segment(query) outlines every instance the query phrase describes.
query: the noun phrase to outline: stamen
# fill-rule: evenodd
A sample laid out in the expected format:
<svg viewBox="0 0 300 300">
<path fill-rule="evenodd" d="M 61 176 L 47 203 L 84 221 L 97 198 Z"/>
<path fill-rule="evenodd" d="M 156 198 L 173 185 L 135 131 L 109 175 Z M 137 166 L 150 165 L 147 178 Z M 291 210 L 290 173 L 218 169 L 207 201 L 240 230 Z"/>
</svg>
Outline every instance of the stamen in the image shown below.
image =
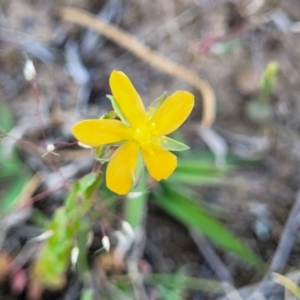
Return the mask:
<svg viewBox="0 0 300 300">
<path fill-rule="evenodd" d="M 136 133 L 140 135 L 141 133 L 142 135 L 142 132 L 140 128 L 137 128 L 136 131 Z"/>
<path fill-rule="evenodd" d="M 158 138 L 159 134 L 157 130 L 157 126 L 155 122 L 151 122 L 150 116 L 147 116 L 147 117 L 141 125 L 140 123 L 140 126 L 136 128 L 135 129 L 133 133 L 133 137 L 141 146 L 145 146 L 153 142 Z"/>
<path fill-rule="evenodd" d="M 167 144 L 167 140 L 166 137 L 162 136 L 161 138 L 161 142 L 166 145 Z"/>
</svg>

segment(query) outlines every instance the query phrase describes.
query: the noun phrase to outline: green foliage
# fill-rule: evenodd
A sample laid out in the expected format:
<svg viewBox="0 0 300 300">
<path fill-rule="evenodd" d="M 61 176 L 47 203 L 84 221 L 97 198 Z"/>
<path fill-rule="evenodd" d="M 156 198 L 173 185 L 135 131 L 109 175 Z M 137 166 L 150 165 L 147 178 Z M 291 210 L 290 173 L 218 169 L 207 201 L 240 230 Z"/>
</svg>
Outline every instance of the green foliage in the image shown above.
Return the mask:
<svg viewBox="0 0 300 300">
<path fill-rule="evenodd" d="M 195 202 L 195 193 L 190 190 L 187 185 L 219 185 L 225 182 L 223 177 L 232 167 L 228 166 L 221 169 L 209 163 L 207 159 L 192 158 L 192 159 L 179 158 L 177 168 L 168 180 L 160 182 L 159 188 L 152 190 L 151 199 L 160 207 L 179 221 L 183 223 L 187 228 L 193 229 L 203 234 L 224 251 L 232 252 L 249 264 L 260 270 L 263 266 L 262 261 L 240 239 L 236 237 L 221 223 L 211 213 L 219 210 L 209 206 L 200 201 Z M 141 221 L 146 209 L 147 193 L 143 192 L 139 193 L 132 192 L 126 197 L 125 208 L 125 218 L 134 228 L 138 227 L 140 221 Z M 145 180 L 140 187 L 140 191 L 146 191 Z"/>
<path fill-rule="evenodd" d="M 1 144 L 0 145 L 0 185 L 4 183 L 7 188 L 5 192 L 1 197 L 0 206 L 0 217 L 3 216 L 13 209 L 18 206 L 20 198 L 19 196 L 25 186 L 29 180 L 29 173 L 28 171 L 18 157 L 14 149 L 11 153 L 7 153 Z M 4 104 L 0 104 L 0 141 L 1 143 L 1 135 L 5 138 L 9 138 L 10 137 L 5 137 L 6 133 L 12 128 L 13 122 L 9 110 Z"/>
<path fill-rule="evenodd" d="M 112 95 L 106 95 L 107 97 L 111 102 L 113 108 L 115 112 L 116 112 L 118 116 L 124 124 L 130 125 L 129 123 L 123 114 L 123 113 L 115 99 Z"/>
<path fill-rule="evenodd" d="M 168 137 L 164 137 L 164 140 L 162 144 L 162 147 L 167 150 L 172 151 L 184 151 L 189 149 L 189 146 L 186 145 L 178 141 Z"/>
<path fill-rule="evenodd" d="M 142 151 L 139 151 L 137 159 L 136 168 L 135 166 L 134 179 L 133 177 L 134 188 L 138 187 L 142 178 L 144 174 L 145 167 L 143 159 L 141 152 Z"/>
<path fill-rule="evenodd" d="M 260 269 L 263 265 L 260 259 L 241 241 L 226 229 L 222 224 L 209 214 L 192 199 L 188 197 L 169 183 L 165 183 L 161 184 L 162 190 L 154 194 L 154 199 L 155 203 L 171 215 L 177 219 L 189 228 L 193 229 L 203 234 L 223 250 L 233 252 L 245 261 Z"/>
<path fill-rule="evenodd" d="M 176 285 L 180 284 L 182 291 L 183 289 L 187 290 L 189 289 L 192 290 L 196 290 L 203 291 L 211 293 L 219 293 L 222 289 L 221 283 L 217 281 L 195 277 L 190 276 L 184 272 L 180 271 L 175 274 L 163 274 L 165 273 L 152 274 L 146 277 L 145 280 L 148 283 L 156 285 L 161 285 L 166 287 L 170 289 L 176 288 Z"/>
<path fill-rule="evenodd" d="M 164 284 L 158 284 L 158 286 L 160 293 L 162 299 L 167 300 L 173 300 L 171 299 L 178 300 L 182 300 L 186 299 L 186 294 L 185 296 L 186 288 L 186 281 L 187 277 L 185 273 L 184 269 L 180 269 L 174 276 L 169 276 L 169 282 L 168 282 Z"/>
<path fill-rule="evenodd" d="M 166 99 L 167 98 L 167 94 L 165 91 L 161 96 L 156 99 L 150 106 L 150 116 L 153 116 L 157 110 Z"/>
<path fill-rule="evenodd" d="M 30 219 L 30 222 L 38 227 L 42 228 L 46 228 L 48 225 L 49 221 L 49 217 L 44 214 L 41 210 L 34 208 L 33 207 L 32 212 Z"/>
<path fill-rule="evenodd" d="M 135 229 L 140 226 L 145 215 L 148 196 L 147 185 L 147 177 L 145 173 L 144 176 L 142 176 L 141 180 L 138 186 L 131 192 L 126 196 L 125 201 L 125 209 L 124 220 L 126 221 Z"/>
<path fill-rule="evenodd" d="M 176 169 L 172 175 L 167 181 L 174 183 L 179 182 L 192 185 L 208 185 L 212 186 L 214 185 L 218 185 L 224 182 L 222 176 L 231 169 L 229 167 L 225 167 L 221 169 L 205 161 L 197 159 L 183 159 L 178 158 L 178 165 Z"/>
<path fill-rule="evenodd" d="M 84 288 L 81 293 L 80 300 L 92 300 L 94 299 L 93 294 L 93 290 L 90 288 Z"/>
<path fill-rule="evenodd" d="M 0 132 L 5 133 L 9 131 L 13 126 L 13 123 L 9 109 L 2 103 L 0 107 Z"/>
<path fill-rule="evenodd" d="M 20 200 L 19 196 L 21 195 L 22 191 L 29 179 L 27 177 L 28 174 L 20 174 L 20 170 L 17 175 L 17 173 L 15 173 L 10 179 L 11 183 L 8 187 L 4 194 L 1 198 L 0 207 L 0 217 L 3 216 L 14 209 L 15 208 L 20 204 Z M 20 168 L 21 170 L 21 166 L 20 164 Z"/>
<path fill-rule="evenodd" d="M 219 169 L 206 161 L 195 158 L 187 158 L 190 154 L 178 153 L 178 168 L 169 179 L 154 186 L 149 186 L 148 177 L 143 171 L 143 163 L 139 157 L 137 172 L 134 174 L 136 186 L 125 198 L 124 220 L 128 222 L 135 231 L 142 225 L 147 208 L 147 202 L 150 198 L 156 204 L 187 227 L 204 235 L 223 250 L 232 252 L 250 264 L 261 269 L 263 265 L 260 260 L 245 244 L 225 228 L 210 211 L 203 201 L 194 202 L 195 194 L 190 190 L 190 185 L 219 185 L 225 182 L 222 177 L 230 168 Z M 38 257 L 31 268 L 33 279 L 44 287 L 55 288 L 62 288 L 66 281 L 66 274 L 71 262 L 76 265 L 77 272 L 84 285 L 80 300 L 93 300 L 93 292 L 89 285 L 91 278 L 86 256 L 86 246 L 93 223 L 93 216 L 97 214 L 92 209 L 95 194 L 102 181 L 102 173 L 91 173 L 73 183 L 63 206 L 56 210 L 50 222 L 43 214 L 35 213 L 33 218 L 36 223 L 46 227 L 51 236 L 43 243 Z M 7 154 L 0 145 L 0 184 L 8 182 L 9 186 L 0 203 L 0 217 L 17 207 L 19 196 L 29 179 L 29 173 L 24 169 L 15 152 Z M 214 282 L 190 277 L 181 271 L 174 275 L 160 274 L 149 275 L 146 281 L 156 283 L 162 300 L 178 300 L 186 298 L 185 291 L 190 288 L 217 291 L 218 285 Z M 278 66 L 274 63 L 270 63 L 267 67 L 261 81 L 262 93 L 268 96 L 272 93 L 275 83 Z M 12 121 L 6 107 L 0 106 L 0 138 L 5 136 L 6 132 L 12 127 Z M 129 124 L 113 96 L 108 96 L 115 111 L 104 115 L 103 118 L 112 119 L 119 117 L 124 124 Z M 188 146 L 171 138 L 166 137 L 163 147 L 171 151 L 179 151 L 188 150 Z M 97 159 L 105 161 L 111 145 L 98 147 L 96 152 Z M 165 93 L 151 105 L 149 113 L 152 116 L 166 99 Z M 107 208 L 116 197 L 107 190 L 102 191 L 105 196 L 102 205 Z M 72 256 L 76 252 L 76 257 Z"/>
<path fill-rule="evenodd" d="M 158 297 L 162 300 L 174 299 L 178 299 L 182 300 L 187 298 L 187 291 L 191 290 L 200 291 L 212 294 L 218 294 L 223 293 L 222 283 L 218 281 L 196 277 L 193 277 L 189 275 L 187 270 L 182 266 L 175 274 L 161 273 L 155 273 L 144 275 L 144 281 L 147 286 L 154 286 L 157 290 Z M 126 275 L 117 275 L 112 278 L 114 285 L 120 289 L 125 292 L 129 299 L 135 299 L 133 294 L 132 287 L 132 283 L 130 278 Z M 119 299 L 116 297 L 112 297 L 112 299 Z"/>
<path fill-rule="evenodd" d="M 260 81 L 260 87 L 262 92 L 264 96 L 269 97 L 273 92 L 274 88 L 276 84 L 277 79 L 277 75 L 279 66 L 277 62 L 276 61 L 272 61 L 268 63 L 265 69 Z"/>
<path fill-rule="evenodd" d="M 53 235 L 49 238 L 43 247 L 37 261 L 35 262 L 33 272 L 38 281 L 40 281 L 47 286 L 52 287 L 62 287 L 65 282 L 64 273 L 69 264 L 70 254 L 74 244 L 73 238 L 78 226 L 78 221 L 75 225 L 73 219 L 70 220 L 65 207 L 57 209 L 53 218 L 49 225 L 48 229 L 52 231 Z"/>
<path fill-rule="evenodd" d="M 266 122 L 266 120 L 270 120 L 272 114 L 272 110 L 270 104 L 264 100 L 262 99 L 254 99 L 250 101 L 247 106 L 247 114 L 252 121 L 259 122 L 259 123 Z"/>
<path fill-rule="evenodd" d="M 219 42 L 212 45 L 211 52 L 217 55 L 222 55 L 224 54 L 233 52 L 237 50 L 241 47 L 240 43 L 238 39 L 234 39 L 226 42 Z"/>
<path fill-rule="evenodd" d="M 272 115 L 272 109 L 270 101 L 270 97 L 274 91 L 277 81 L 277 75 L 279 67 L 277 61 L 270 61 L 267 65 L 261 77 L 259 85 L 259 94 L 257 98 L 251 100 L 246 107 L 246 112 L 250 119 L 258 123 L 265 123 L 271 119 Z"/>
<path fill-rule="evenodd" d="M 75 247 L 79 247 L 78 265 L 78 269 L 81 273 L 82 279 L 86 277 L 87 266 L 85 254 L 85 246 L 91 226 L 89 219 L 83 216 L 91 210 L 93 195 L 101 183 L 102 174 L 90 173 L 77 182 L 73 184 L 66 201 L 66 205 L 56 210 L 54 217 L 48 226 L 48 230 L 52 232 L 52 236 L 44 244 L 39 257 L 35 263 L 33 268 L 33 272 L 35 279 L 44 285 L 53 288 L 57 288 L 62 287 L 65 281 L 65 273 L 70 263 L 71 250 Z"/>
</svg>

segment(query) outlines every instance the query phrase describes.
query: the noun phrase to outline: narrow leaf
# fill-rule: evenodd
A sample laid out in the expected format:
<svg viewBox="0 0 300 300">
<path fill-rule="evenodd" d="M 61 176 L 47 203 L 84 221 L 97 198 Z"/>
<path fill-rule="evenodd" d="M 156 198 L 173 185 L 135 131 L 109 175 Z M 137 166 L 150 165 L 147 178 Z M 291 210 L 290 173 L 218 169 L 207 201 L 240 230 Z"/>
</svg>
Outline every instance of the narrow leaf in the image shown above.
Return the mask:
<svg viewBox="0 0 300 300">
<path fill-rule="evenodd" d="M 212 164 L 198 160 L 194 159 L 179 159 L 177 168 L 168 180 L 169 181 L 179 181 L 183 183 L 194 185 L 217 185 L 221 184 L 225 182 L 222 175 L 231 169 L 229 167 L 223 168 L 219 168 Z"/>
<path fill-rule="evenodd" d="M 134 187 L 137 188 L 143 176 L 145 167 L 143 159 L 141 152 L 142 151 L 139 151 L 138 156 L 137 162 L 134 174 L 134 178 L 133 183 L 134 181 Z"/>
<path fill-rule="evenodd" d="M 93 294 L 94 294 L 92 289 L 90 288 L 84 288 L 81 293 L 80 300 L 93 300 L 94 298 Z"/>
<path fill-rule="evenodd" d="M 204 291 L 212 293 L 220 293 L 222 290 L 222 285 L 220 282 L 207 279 L 199 278 L 197 277 L 185 276 L 185 287 L 186 289 L 190 289 Z M 160 273 L 156 274 L 155 273 L 145 277 L 145 281 L 154 284 L 162 284 L 167 286 L 172 285 L 174 281 L 174 277 L 179 275 L 177 275 Z"/>
<path fill-rule="evenodd" d="M 148 110 L 149 110 L 149 114 L 151 118 L 152 117 L 159 107 L 160 107 L 167 97 L 167 93 L 165 91 L 161 96 L 156 99 L 150 106 Z"/>
<path fill-rule="evenodd" d="M 246 262 L 251 264 L 259 269 L 261 269 L 263 263 L 255 254 L 251 249 L 247 247 L 244 243 L 227 230 L 221 223 L 210 215 L 192 200 L 164 183 L 162 185 L 164 193 L 156 193 L 154 199 L 155 203 L 170 214 L 188 227 L 200 232 L 225 251 L 230 251 L 236 254 Z"/>
<path fill-rule="evenodd" d="M 11 116 L 11 115 L 7 107 L 3 104 L 1 104 L 0 107 L 0 135 L 4 133 L 4 132 L 8 132 L 13 126 L 13 122 Z"/>
<path fill-rule="evenodd" d="M 174 172 L 183 173 L 196 173 L 204 175 L 210 175 L 212 176 L 221 175 L 229 171 L 230 171 L 231 167 L 227 166 L 221 168 L 216 166 L 212 163 L 205 162 L 198 159 L 179 159 L 177 168 Z"/>
<path fill-rule="evenodd" d="M 111 102 L 113 108 L 117 114 L 118 116 L 124 124 L 129 125 L 130 125 L 129 123 L 123 114 L 122 110 L 121 109 L 115 99 L 112 95 L 106 95 L 107 97 Z"/>
<path fill-rule="evenodd" d="M 168 137 L 164 137 L 164 139 L 161 145 L 164 149 L 171 151 L 184 151 L 189 149 L 190 147 L 180 142 Z"/>
<path fill-rule="evenodd" d="M 24 173 L 19 176 L 14 178 L 14 180 L 10 187 L 9 187 L 4 195 L 1 199 L 0 206 L 0 213 L 1 215 L 6 213 L 13 209 L 19 204 L 17 200 L 20 200 L 19 196 L 27 182 L 27 175 L 26 177 Z"/>
<path fill-rule="evenodd" d="M 81 192 L 85 199 L 91 197 L 91 196 L 99 186 L 101 182 L 102 176 L 102 174 L 100 173 L 90 173 L 85 176 L 79 181 L 80 185 L 80 191 Z"/>
<path fill-rule="evenodd" d="M 170 178 L 167 180 L 170 182 L 179 182 L 191 185 L 200 185 L 205 186 L 209 185 L 212 186 L 216 186 L 221 184 L 225 182 L 222 178 L 216 176 L 212 176 L 202 175 L 201 173 L 197 174 L 193 173 L 174 172 Z"/>
</svg>

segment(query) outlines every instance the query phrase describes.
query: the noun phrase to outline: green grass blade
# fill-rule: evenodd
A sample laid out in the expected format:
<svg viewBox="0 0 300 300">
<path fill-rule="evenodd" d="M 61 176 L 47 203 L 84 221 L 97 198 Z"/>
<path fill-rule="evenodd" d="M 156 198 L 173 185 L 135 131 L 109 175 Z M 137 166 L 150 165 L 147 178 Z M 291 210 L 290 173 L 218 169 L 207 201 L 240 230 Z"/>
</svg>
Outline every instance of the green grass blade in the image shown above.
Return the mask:
<svg viewBox="0 0 300 300">
<path fill-rule="evenodd" d="M 176 172 L 181 173 L 179 172 L 192 173 L 200 173 L 200 174 L 213 176 L 218 175 L 222 175 L 232 169 L 232 167 L 227 166 L 223 168 L 220 168 L 216 166 L 212 163 L 201 161 L 197 159 L 188 159 L 190 160 L 184 159 L 179 159 L 178 161 L 178 165 L 175 171 Z"/>
<path fill-rule="evenodd" d="M 170 182 L 174 182 L 179 181 L 179 182 L 188 184 L 193 185 L 212 186 L 216 186 L 226 182 L 224 180 L 215 176 L 216 177 L 210 176 L 206 176 L 201 174 L 185 173 L 179 173 L 181 172 L 175 173 L 167 180 Z"/>
<path fill-rule="evenodd" d="M 202 208 L 191 199 L 187 197 L 183 194 L 166 184 L 163 185 L 163 192 L 160 193 L 156 193 L 154 199 L 155 203 L 171 215 L 188 227 L 200 232 L 208 238 L 215 244 L 225 251 L 229 251 L 234 253 L 246 262 L 261 270 L 263 265 L 262 261 L 257 257 L 255 253 L 223 226 L 220 222 L 210 215 Z"/>
<path fill-rule="evenodd" d="M 11 115 L 8 108 L 3 104 L 1 104 L 0 107 L 0 135 L 1 135 L 5 132 L 9 131 L 13 126 L 13 124 L 12 120 Z"/>
<path fill-rule="evenodd" d="M 181 276 L 184 281 L 184 285 L 185 289 L 198 290 L 213 293 L 220 293 L 222 290 L 222 286 L 220 282 L 212 280 L 195 277 L 173 274 L 155 273 L 145 277 L 145 281 L 148 283 L 155 284 L 161 284 L 167 286 L 171 286 L 171 288 L 174 284 L 174 279 L 179 276 Z"/>
<path fill-rule="evenodd" d="M 112 106 L 114 110 L 117 114 L 118 116 L 124 124 L 129 125 L 130 125 L 125 116 L 124 116 L 122 111 L 120 107 L 115 99 L 112 95 L 106 95 L 107 97 L 111 102 Z"/>
<path fill-rule="evenodd" d="M 173 139 L 168 137 L 164 137 L 163 143 L 161 143 L 161 146 L 165 149 L 171 151 L 184 151 L 190 149 L 190 147 L 185 144 Z"/>
<path fill-rule="evenodd" d="M 223 175 L 230 170 L 230 167 L 223 168 L 221 169 L 210 163 L 205 162 L 193 159 L 178 159 L 178 165 L 176 169 L 172 175 L 167 181 L 179 181 L 183 183 L 194 185 L 218 185 L 225 182 L 221 175 Z"/>
<path fill-rule="evenodd" d="M 22 190 L 28 180 L 28 177 L 23 174 L 19 176 L 14 178 L 14 180 L 5 193 L 3 197 L 1 197 L 0 206 L 0 215 L 4 215 L 15 208 L 19 203 L 18 204 L 19 197 L 18 197 L 22 191 Z"/>
</svg>

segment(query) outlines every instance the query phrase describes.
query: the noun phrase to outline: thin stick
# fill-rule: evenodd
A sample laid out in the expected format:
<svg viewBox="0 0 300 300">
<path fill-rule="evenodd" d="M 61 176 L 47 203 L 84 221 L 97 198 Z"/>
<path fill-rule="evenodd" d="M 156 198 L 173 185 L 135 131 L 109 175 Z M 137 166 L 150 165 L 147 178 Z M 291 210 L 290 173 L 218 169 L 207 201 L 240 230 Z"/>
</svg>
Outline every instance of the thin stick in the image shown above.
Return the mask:
<svg viewBox="0 0 300 300">
<path fill-rule="evenodd" d="M 275 272 L 278 273 L 282 273 L 286 265 L 286 263 L 296 240 L 297 232 L 300 226 L 300 189 L 297 194 L 295 202 L 291 211 L 288 218 L 283 231 L 281 235 L 279 243 L 271 261 L 270 266 L 263 279 L 258 283 L 249 287 L 245 287 L 239 290 L 241 293 L 243 298 L 247 299 L 246 295 L 251 295 L 252 299 L 258 300 L 259 299 L 269 299 L 270 293 L 275 292 L 276 283 L 272 279 L 271 273 Z M 300 280 L 299 279 L 299 271 L 295 272 L 298 276 L 296 281 Z M 218 300 L 225 300 L 225 298 L 221 297 L 223 298 L 218 298 Z"/>
<path fill-rule="evenodd" d="M 233 279 L 231 275 L 226 267 L 218 256 L 213 248 L 205 238 L 195 231 L 191 229 L 190 234 L 195 243 L 197 247 L 204 257 L 209 264 L 213 271 L 214 271 L 221 281 L 224 281 L 228 283 L 233 283 Z"/>
<path fill-rule="evenodd" d="M 37 87 L 35 79 L 34 79 L 30 81 L 30 83 L 32 88 L 36 103 L 36 110 L 40 121 L 42 137 L 45 144 L 44 146 L 46 146 L 47 142 L 47 139 L 45 129 L 44 121 L 42 115 L 40 111 L 40 96 L 39 91 Z M 66 186 L 68 185 L 68 183 L 64 177 L 58 164 L 53 154 L 54 153 L 50 153 L 51 161 L 55 169 L 55 171 L 59 173 Z"/>
<path fill-rule="evenodd" d="M 132 35 L 121 29 L 113 25 L 108 23 L 96 16 L 85 11 L 68 7 L 62 8 L 61 15 L 62 19 L 69 22 L 92 29 L 121 46 L 146 62 L 169 74 L 187 82 L 199 90 L 203 99 L 203 113 L 201 125 L 208 128 L 214 121 L 215 117 L 215 97 L 214 92 L 210 85 L 199 77 L 196 72 L 174 62 L 168 58 L 146 46 L 139 41 Z"/>
<path fill-rule="evenodd" d="M 258 288 L 256 292 L 258 294 L 264 294 L 265 290 L 266 284 L 270 278 L 271 274 L 274 272 L 279 273 L 283 272 L 290 254 L 293 248 L 294 244 L 296 240 L 297 232 L 300 226 L 300 191 L 298 191 L 295 202 L 290 213 L 286 223 L 283 231 L 280 237 L 279 243 L 275 252 L 272 258 L 270 265 L 267 272 L 264 277 L 260 283 Z"/>
<path fill-rule="evenodd" d="M 298 230 L 300 226 L 300 191 L 298 191 L 296 199 L 288 218 L 283 231 L 281 235 L 279 243 L 270 265 L 270 272 L 282 273 L 286 264 L 288 258 L 296 240 Z"/>
</svg>

